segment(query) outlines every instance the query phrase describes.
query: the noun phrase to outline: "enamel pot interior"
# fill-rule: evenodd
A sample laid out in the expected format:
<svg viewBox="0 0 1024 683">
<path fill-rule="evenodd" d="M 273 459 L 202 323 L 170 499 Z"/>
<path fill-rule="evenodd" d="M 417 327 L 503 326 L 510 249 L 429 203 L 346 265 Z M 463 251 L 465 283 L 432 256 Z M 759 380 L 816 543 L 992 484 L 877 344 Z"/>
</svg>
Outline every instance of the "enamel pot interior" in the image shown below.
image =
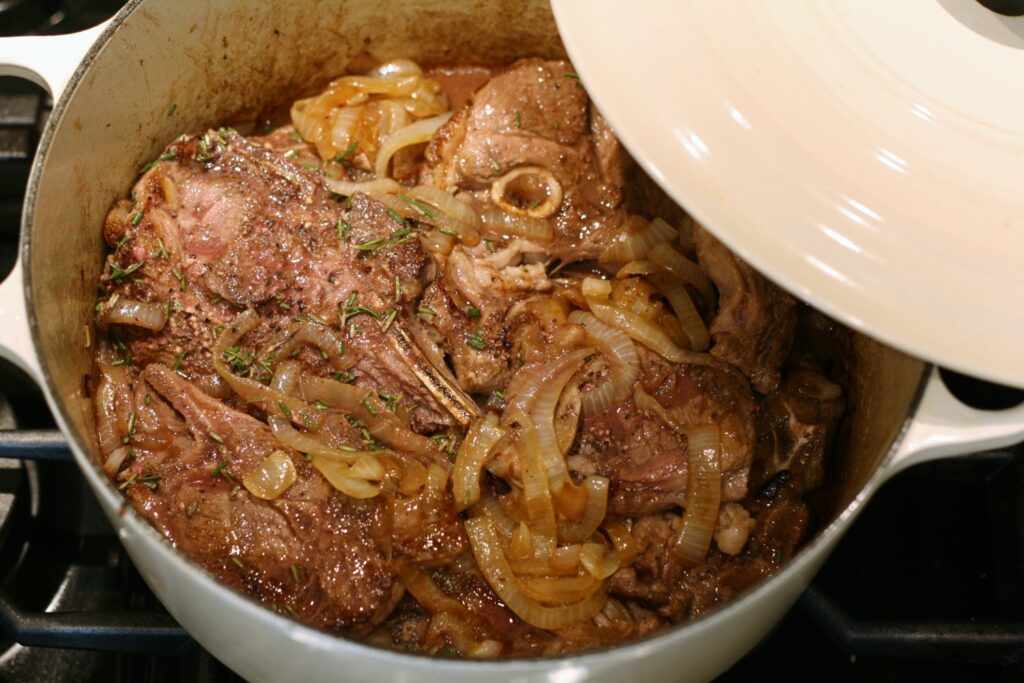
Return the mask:
<svg viewBox="0 0 1024 683">
<path fill-rule="evenodd" d="M 363 53 L 377 59 L 408 57 L 424 63 L 506 63 L 523 56 L 565 57 L 546 2 L 424 0 L 344 1 L 305 3 L 241 0 L 184 6 L 175 2 L 140 0 L 122 12 L 84 62 L 55 109 L 43 139 L 26 201 L 23 259 L 33 337 L 51 406 L 74 448 L 78 462 L 144 576 L 174 616 L 217 656 L 251 680 L 335 680 L 341 665 L 351 680 L 477 680 L 483 675 L 544 680 L 551 671 L 575 670 L 572 680 L 642 674 L 644 678 L 679 680 L 678 661 L 694 655 L 686 673 L 696 681 L 716 674 L 754 645 L 793 601 L 851 518 L 867 482 L 875 477 L 910 415 L 923 377 L 923 364 L 863 337 L 853 337 L 850 347 L 849 415 L 840 434 L 820 507 L 818 528 L 825 529 L 787 569 L 761 587 L 716 613 L 633 645 L 562 660 L 525 660 L 484 664 L 433 660 L 379 650 L 297 626 L 216 583 L 177 553 L 129 509 L 96 464 L 97 447 L 86 378 L 91 368 L 91 317 L 105 248 L 100 235 L 103 218 L 114 200 L 126 195 L 141 167 L 177 134 L 228 124 L 243 127 L 265 113 L 319 87 Z"/>
</svg>

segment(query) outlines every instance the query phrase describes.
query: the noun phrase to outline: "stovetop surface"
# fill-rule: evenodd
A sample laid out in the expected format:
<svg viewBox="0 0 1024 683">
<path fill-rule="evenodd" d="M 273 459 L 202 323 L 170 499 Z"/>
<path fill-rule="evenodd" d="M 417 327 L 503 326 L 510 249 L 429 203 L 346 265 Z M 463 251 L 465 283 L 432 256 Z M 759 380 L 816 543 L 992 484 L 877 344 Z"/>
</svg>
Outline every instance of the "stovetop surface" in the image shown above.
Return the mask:
<svg viewBox="0 0 1024 683">
<path fill-rule="evenodd" d="M 719 680 L 732 683 L 781 679 L 845 681 L 1019 681 L 1024 675 L 1024 447 L 915 466 L 884 485 L 831 556 L 809 590 L 770 636 Z M 14 367 L 0 361 L 0 681 L 133 682 L 224 682 L 241 680 L 189 639 L 162 609 L 131 564 L 65 450 L 38 389 Z M 18 79 L 0 78 L 0 275 L 8 272 L 15 258 L 21 203 L 32 155 L 51 103 L 39 88 Z M 113 14 L 123 4 L 117 0 L 0 0 L 0 35 L 62 33 L 89 27 Z M 1018 401 L 1021 394 L 954 376 L 959 391 L 976 403 L 1002 405 Z M 23 642 L 38 644 L 28 648 L 14 642 L 15 631 Z"/>
</svg>

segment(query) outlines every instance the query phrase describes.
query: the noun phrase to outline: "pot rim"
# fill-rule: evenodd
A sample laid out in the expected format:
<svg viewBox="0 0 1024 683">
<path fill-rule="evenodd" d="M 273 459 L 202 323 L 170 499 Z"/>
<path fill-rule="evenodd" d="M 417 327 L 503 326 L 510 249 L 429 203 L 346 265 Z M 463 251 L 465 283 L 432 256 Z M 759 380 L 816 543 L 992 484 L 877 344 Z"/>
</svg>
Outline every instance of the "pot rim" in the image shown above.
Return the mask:
<svg viewBox="0 0 1024 683">
<path fill-rule="evenodd" d="M 882 483 L 891 475 L 890 467 L 914 419 L 932 372 L 932 364 L 924 363 L 910 407 L 886 454 L 857 495 L 786 564 L 754 587 L 700 616 L 677 623 L 643 637 L 586 651 L 553 656 L 511 657 L 493 660 L 450 659 L 380 647 L 336 633 L 307 626 L 274 612 L 250 596 L 223 583 L 178 550 L 140 515 L 115 488 L 109 477 L 102 473 L 79 434 L 68 427 L 71 421 L 63 402 L 54 397 L 61 395 L 42 353 L 39 326 L 34 313 L 31 238 L 37 196 L 44 166 L 57 130 L 63 125 L 66 109 L 97 57 L 125 21 L 145 0 L 130 0 L 113 18 L 77 66 L 57 101 L 43 130 L 26 189 L 19 248 L 23 270 L 25 302 L 33 349 L 39 362 L 41 387 L 60 430 L 68 440 L 76 462 L 122 538 L 128 531 L 144 538 L 143 542 L 156 547 L 163 558 L 191 580 L 201 582 L 221 593 L 239 610 L 274 627 L 285 635 L 316 643 L 319 649 L 352 649 L 353 653 L 403 663 L 430 663 L 431 669 L 450 667 L 499 673 L 557 667 L 570 662 L 593 662 L 616 658 L 630 652 L 635 656 L 655 648 L 668 646 L 683 633 L 726 620 L 762 600 L 785 578 L 801 571 L 838 535 L 842 534 Z"/>
</svg>

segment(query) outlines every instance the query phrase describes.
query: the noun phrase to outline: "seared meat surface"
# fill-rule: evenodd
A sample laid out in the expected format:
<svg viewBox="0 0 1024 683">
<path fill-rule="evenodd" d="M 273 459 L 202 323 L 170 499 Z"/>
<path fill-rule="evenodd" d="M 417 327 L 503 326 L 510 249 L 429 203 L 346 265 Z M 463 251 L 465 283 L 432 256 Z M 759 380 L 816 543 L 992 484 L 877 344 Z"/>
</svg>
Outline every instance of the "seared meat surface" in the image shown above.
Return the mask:
<svg viewBox="0 0 1024 683">
<path fill-rule="evenodd" d="M 518 62 L 491 79 L 477 91 L 471 100 L 441 129 L 428 148 L 427 158 L 435 185 L 452 193 L 463 191 L 471 193 L 489 188 L 492 182 L 516 167 L 534 166 L 549 170 L 562 185 L 565 198 L 553 219 L 555 240 L 544 252 L 571 261 L 595 258 L 604 248 L 625 216 L 620 207 L 622 199 L 621 153 L 618 142 L 603 118 L 593 109 L 570 64 L 566 62 L 529 59 Z"/>
<path fill-rule="evenodd" d="M 710 333 L 713 341 L 712 354 L 734 365 L 747 374 L 753 387 L 761 393 L 770 393 L 778 386 L 780 379 L 780 367 L 790 352 L 796 323 L 796 302 L 791 296 L 770 282 L 732 253 L 705 230 L 699 228 L 696 233 L 698 254 L 701 263 L 718 289 L 720 298 L 718 311 L 710 327 Z"/>
<path fill-rule="evenodd" d="M 394 309 L 396 325 L 401 326 L 422 291 L 429 261 L 412 230 L 395 220 L 381 205 L 361 194 L 344 203 L 333 198 L 317 175 L 279 154 L 271 144 L 223 131 L 179 138 L 161 155 L 161 161 L 136 184 L 134 205 L 123 201 L 110 213 L 105 226 L 106 241 L 115 248 L 104 282 L 108 295 L 167 305 L 167 323 L 157 335 L 126 330 L 125 341 L 133 359 L 141 366 L 154 362 L 174 367 L 201 384 L 220 388 L 209 353 L 218 331 L 246 307 L 258 309 L 263 323 L 252 336 L 259 348 L 297 320 L 326 325 L 344 315 L 349 324 L 341 331 L 356 358 L 355 383 L 371 377 L 377 390 L 409 396 L 415 423 L 424 428 L 453 424 L 452 417 L 417 380 L 406 359 L 385 342 L 378 322 Z"/>
<path fill-rule="evenodd" d="M 96 309 L 96 364 L 91 386 L 103 467 L 136 509 L 168 540 L 219 579 L 300 622 L 412 651 L 476 657 L 565 653 L 639 637 L 712 608 L 770 574 L 791 557 L 814 522 L 803 496 L 822 484 L 826 458 L 844 406 L 831 323 L 814 317 L 675 208 L 650 219 L 651 189 L 625 180 L 623 151 L 567 62 L 526 59 L 507 67 L 420 67 L 403 59 L 331 83 L 322 94 L 294 103 L 291 124 L 257 137 L 222 128 L 173 140 L 109 214 L 102 230 L 109 248 Z M 520 174 L 532 179 L 496 195 Z"/>
<path fill-rule="evenodd" d="M 135 407 L 137 414 L 170 406 L 185 419 L 183 425 L 153 419 L 148 430 L 139 418 L 135 458 L 120 476 L 134 505 L 159 531 L 220 579 L 321 627 L 364 629 L 383 620 L 402 591 L 376 537 L 384 520 L 376 505 L 339 496 L 300 454 L 289 453 L 298 474 L 296 482 L 278 500 L 264 501 L 253 496 L 239 483 L 280 447 L 265 424 L 210 397 L 161 364 L 151 364 L 141 375 L 146 397 Z M 162 441 L 174 444 L 170 449 L 144 448 Z"/>
<path fill-rule="evenodd" d="M 686 498 L 687 470 L 687 437 L 667 428 L 661 417 L 636 406 L 634 402 L 627 402 L 584 420 L 581 430 L 579 456 L 573 456 L 572 465 L 582 472 L 602 474 L 609 477 L 612 485 L 610 508 L 615 514 L 625 517 L 647 515 L 683 506 Z M 640 385 L 682 424 L 714 423 L 723 425 L 721 468 L 724 500 L 741 501 L 747 494 L 747 477 L 754 452 L 755 436 L 752 422 L 755 410 L 751 394 L 745 383 L 728 370 L 701 366 L 677 366 L 666 363 L 653 354 L 645 353 Z"/>
</svg>

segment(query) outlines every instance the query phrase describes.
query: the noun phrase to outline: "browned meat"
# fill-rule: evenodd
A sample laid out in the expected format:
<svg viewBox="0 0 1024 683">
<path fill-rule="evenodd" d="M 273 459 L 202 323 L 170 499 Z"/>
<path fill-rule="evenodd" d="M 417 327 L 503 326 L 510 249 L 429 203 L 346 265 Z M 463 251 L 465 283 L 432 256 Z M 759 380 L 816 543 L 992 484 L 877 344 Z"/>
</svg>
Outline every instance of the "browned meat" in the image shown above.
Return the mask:
<svg viewBox="0 0 1024 683">
<path fill-rule="evenodd" d="M 640 555 L 632 566 L 620 569 L 610 580 L 609 592 L 614 595 L 639 601 L 655 609 L 659 616 L 673 621 L 699 614 L 739 593 L 770 574 L 793 555 L 806 530 L 809 518 L 808 509 L 791 487 L 784 487 L 770 499 L 755 499 L 747 504 L 756 525 L 744 550 L 737 554 L 725 554 L 713 547 L 705 564 L 684 570 L 671 551 L 671 544 L 681 524 L 681 517 L 673 513 L 648 516 L 637 520 L 631 532 L 639 545 Z"/>
<path fill-rule="evenodd" d="M 335 325 L 342 314 L 349 323 L 340 331 L 357 366 L 356 381 L 387 393 L 407 397 L 415 428 L 428 429 L 453 423 L 452 417 L 415 375 L 406 357 L 382 341 L 381 329 L 388 311 L 397 309 L 393 325 L 402 326 L 428 275 L 428 260 L 411 227 L 399 224 L 381 205 L 360 194 L 344 205 L 334 200 L 319 176 L 276 152 L 280 145 L 303 145 L 284 133 L 275 133 L 262 145 L 225 131 L 177 139 L 135 187 L 135 203 L 121 203 L 107 217 L 106 241 L 117 248 L 105 275 L 107 295 L 166 304 L 170 313 L 164 329 L 157 333 L 121 329 L 130 354 L 141 367 L 153 362 L 175 367 L 219 396 L 225 388 L 213 372 L 210 351 L 218 331 L 246 307 L 258 308 L 263 323 L 248 337 L 257 349 L 298 320 Z"/>
<path fill-rule="evenodd" d="M 759 487 L 779 472 L 785 471 L 796 491 L 801 494 L 820 486 L 824 473 L 824 460 L 843 409 L 843 403 L 839 387 L 810 368 L 798 368 L 788 373 L 779 389 L 763 399 L 758 415 L 758 441 L 756 462 L 752 474 L 753 485 Z"/>
<path fill-rule="evenodd" d="M 485 394 L 501 389 L 508 380 L 511 358 L 507 346 L 512 327 L 520 323 L 510 319 L 509 312 L 512 305 L 535 293 L 550 291 L 554 287 L 541 263 L 524 263 L 522 259 L 522 241 L 516 241 L 494 255 L 474 255 L 457 246 L 445 263 L 443 272 L 425 291 L 419 310 L 435 332 L 442 350 L 450 359 L 458 382 L 465 391 L 475 394 Z"/>
<path fill-rule="evenodd" d="M 538 166 L 551 172 L 563 186 L 564 198 L 561 207 L 552 218 L 556 238 L 546 251 L 567 261 L 592 258 L 599 254 L 624 217 L 619 208 L 622 198 L 619 145 L 604 120 L 592 110 L 586 95 L 568 62 L 531 59 L 518 62 L 483 85 L 464 109 L 458 111 L 436 136 L 426 152 L 435 185 L 450 192 L 486 190 L 497 179 L 519 166 Z"/>
<path fill-rule="evenodd" d="M 163 366 L 151 365 L 141 375 L 151 390 L 149 406 L 167 401 L 184 419 L 186 428 L 161 419 L 152 432 L 146 431 L 142 419 L 132 442 L 140 444 L 130 465 L 119 475 L 126 494 L 142 514 L 165 536 L 220 579 L 317 626 L 350 629 L 379 622 L 388 614 L 402 591 L 374 537 L 381 522 L 376 503 L 358 501 L 339 494 L 298 454 L 290 454 L 299 478 L 279 499 L 263 502 L 237 483 L 259 465 L 268 454 L 280 449 L 266 425 L 211 398 Z M 148 453 L 143 445 L 162 440 L 176 445 Z M 137 406 L 141 415 L 146 402 Z"/>
<path fill-rule="evenodd" d="M 427 72 L 428 76 L 440 84 L 452 110 L 459 110 L 472 96 L 476 91 L 492 77 L 493 69 L 482 66 L 445 66 L 434 68 Z"/>
<path fill-rule="evenodd" d="M 705 230 L 698 228 L 696 232 L 697 252 L 701 264 L 720 291 L 718 311 L 709 329 L 713 341 L 712 354 L 731 363 L 746 373 L 755 389 L 762 393 L 770 393 L 778 386 L 781 366 L 790 351 L 796 324 L 796 301 L 741 260 Z"/>
<path fill-rule="evenodd" d="M 395 553 L 411 560 L 422 566 L 436 566 L 450 563 L 467 549 L 468 543 L 460 520 L 454 510 L 452 498 L 446 491 L 438 492 L 425 489 L 419 496 L 405 499 L 388 499 L 387 504 Z"/>
<path fill-rule="evenodd" d="M 598 473 L 610 477 L 612 483 L 610 508 L 615 514 L 624 516 L 645 515 L 685 505 L 687 457 L 685 437 L 668 428 L 659 416 L 637 407 L 630 401 L 599 415 L 587 417 L 581 427 L 579 454 L 570 460 L 572 466 L 582 474 Z M 723 495 L 726 500 L 740 500 L 746 496 L 748 472 L 754 449 L 755 435 L 752 423 L 754 410 L 753 400 L 743 380 L 729 370 L 695 365 L 672 366 L 651 353 L 642 353 L 643 367 L 640 383 L 680 424 L 719 424 L 722 431 L 722 449 Z"/>
</svg>

